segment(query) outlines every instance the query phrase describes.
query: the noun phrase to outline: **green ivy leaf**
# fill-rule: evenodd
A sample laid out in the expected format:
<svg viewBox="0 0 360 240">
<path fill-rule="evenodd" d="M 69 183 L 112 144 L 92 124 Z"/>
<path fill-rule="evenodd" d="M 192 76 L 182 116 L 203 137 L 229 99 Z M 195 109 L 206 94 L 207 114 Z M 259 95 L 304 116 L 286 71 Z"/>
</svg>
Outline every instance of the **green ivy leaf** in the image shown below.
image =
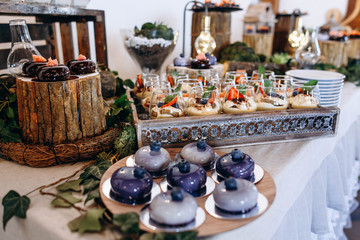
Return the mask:
<svg viewBox="0 0 360 240">
<path fill-rule="evenodd" d="M 13 132 L 12 131 L 8 129 L 9 128 L 5 126 L 1 131 L 0 133 L 1 137 L 2 140 L 6 142 L 20 142 L 22 141 L 21 138 L 20 134 Z"/>
<path fill-rule="evenodd" d="M 65 208 L 69 207 L 73 204 L 77 203 L 81 201 L 81 199 L 77 198 L 72 195 L 72 192 L 62 192 L 57 194 L 58 197 L 52 200 L 51 205 L 54 207 L 60 207 Z M 62 199 L 63 198 L 66 199 L 68 202 L 67 202 L 66 202 Z M 70 202 L 72 204 L 67 203 Z M 62 198 L 58 198 L 61 197 L 63 197 Z"/>
<path fill-rule="evenodd" d="M 111 165 L 111 162 L 109 161 L 102 161 L 98 163 L 97 166 L 99 168 L 101 175 L 102 176 Z"/>
<path fill-rule="evenodd" d="M 93 166 L 90 166 L 86 168 L 85 168 L 84 172 L 80 175 L 80 178 L 84 180 L 91 178 L 89 177 L 94 177 L 100 180 L 102 176 L 100 169 L 96 166 L 92 165 Z"/>
<path fill-rule="evenodd" d="M 5 196 L 2 200 L 2 205 L 4 206 L 3 219 L 3 226 L 4 232 L 7 222 L 14 216 L 16 216 L 20 218 L 26 218 L 26 213 L 29 207 L 30 203 L 30 199 L 26 196 L 20 196 L 16 191 L 12 190 L 10 190 Z"/>
<path fill-rule="evenodd" d="M 85 194 L 93 190 L 99 186 L 100 182 L 99 180 L 91 178 L 85 180 L 83 186 L 84 186 L 84 190 L 83 194 Z"/>
<path fill-rule="evenodd" d="M 118 71 L 112 71 L 112 73 L 116 76 L 120 75 L 119 74 Z"/>
<path fill-rule="evenodd" d="M 78 232 L 81 233 L 83 233 L 89 231 L 98 232 L 102 230 L 102 226 L 100 222 L 100 220 L 102 217 L 105 210 L 106 209 L 90 209 L 85 215 L 85 216 L 79 224 Z"/>
<path fill-rule="evenodd" d="M 93 199 L 95 199 L 95 200 L 101 197 L 100 196 L 99 190 L 95 190 L 90 192 L 88 193 L 90 194 L 88 194 L 86 199 L 84 205 L 89 201 Z"/>
<path fill-rule="evenodd" d="M 17 97 L 15 93 L 11 94 L 9 96 L 9 102 L 12 103 L 16 101 L 17 99 Z"/>
<path fill-rule="evenodd" d="M 127 79 L 123 82 L 123 86 L 124 85 L 130 88 L 131 89 L 133 89 L 135 86 L 133 81 L 129 79 Z"/>
<path fill-rule="evenodd" d="M 82 181 L 82 179 L 77 179 L 79 180 L 74 180 L 66 182 L 56 187 L 57 190 L 60 191 L 67 191 L 69 190 L 77 192 L 81 191 L 81 187 L 80 184 Z"/>
<path fill-rule="evenodd" d="M 100 220 L 102 217 L 105 210 L 106 209 L 89 209 L 88 212 L 76 218 L 68 223 L 68 226 L 71 231 L 77 231 L 80 233 L 82 233 L 90 231 L 94 232 L 98 232 L 102 230 L 102 226 L 100 222 Z"/>
<path fill-rule="evenodd" d="M 139 232 L 139 217 L 137 213 L 131 212 L 130 213 L 120 214 L 114 214 L 113 217 L 113 224 L 120 227 L 121 231 L 126 234 L 138 234 Z"/>
<path fill-rule="evenodd" d="M 153 240 L 196 240 L 197 234 L 197 232 L 195 231 L 186 231 L 188 232 L 173 233 L 169 233 L 161 232 L 154 235 Z"/>
<path fill-rule="evenodd" d="M 15 118 L 15 114 L 13 108 L 9 107 L 7 108 L 6 108 L 5 112 L 8 118 L 13 119 Z"/>
<path fill-rule="evenodd" d="M 1 131 L 5 126 L 5 124 L 4 120 L 0 119 L 0 133 Z"/>
</svg>

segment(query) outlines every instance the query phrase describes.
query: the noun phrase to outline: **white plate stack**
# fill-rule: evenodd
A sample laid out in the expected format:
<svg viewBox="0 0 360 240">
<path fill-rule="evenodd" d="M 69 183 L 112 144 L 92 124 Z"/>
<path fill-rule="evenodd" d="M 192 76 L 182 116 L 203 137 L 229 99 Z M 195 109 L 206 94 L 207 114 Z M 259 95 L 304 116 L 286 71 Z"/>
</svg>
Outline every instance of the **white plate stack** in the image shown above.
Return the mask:
<svg viewBox="0 0 360 240">
<path fill-rule="evenodd" d="M 342 89 L 344 82 L 345 75 L 336 72 L 317 70 L 305 70 L 307 69 L 302 70 L 291 70 L 286 72 L 286 75 L 293 77 L 294 83 L 303 84 L 311 80 L 317 80 L 319 89 L 320 97 L 320 105 L 324 107 L 329 107 L 334 106 L 338 107 L 340 104 Z"/>
</svg>

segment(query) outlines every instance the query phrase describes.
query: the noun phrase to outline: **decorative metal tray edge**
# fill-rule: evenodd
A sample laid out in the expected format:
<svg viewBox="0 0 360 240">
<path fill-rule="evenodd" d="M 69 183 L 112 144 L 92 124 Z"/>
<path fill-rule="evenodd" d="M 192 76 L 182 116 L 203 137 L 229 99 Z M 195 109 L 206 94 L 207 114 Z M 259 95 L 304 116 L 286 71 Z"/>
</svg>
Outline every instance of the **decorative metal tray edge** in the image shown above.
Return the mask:
<svg viewBox="0 0 360 240">
<path fill-rule="evenodd" d="M 139 119 L 136 107 L 130 91 L 128 89 L 127 94 L 128 99 L 134 103 L 130 104 L 133 111 L 133 120 L 136 127 L 138 146 L 148 145 L 150 141 L 156 139 L 161 141 L 164 147 L 181 147 L 192 141 L 196 141 L 200 139 L 206 139 L 211 146 L 219 148 L 262 144 L 269 143 L 286 142 L 313 139 L 323 137 L 330 137 L 336 135 L 340 112 L 339 107 L 322 107 L 314 109 L 290 109 L 279 111 L 262 111 L 239 115 L 223 114 L 211 116 L 189 117 L 185 117 L 169 119 L 155 119 L 143 120 Z"/>
</svg>

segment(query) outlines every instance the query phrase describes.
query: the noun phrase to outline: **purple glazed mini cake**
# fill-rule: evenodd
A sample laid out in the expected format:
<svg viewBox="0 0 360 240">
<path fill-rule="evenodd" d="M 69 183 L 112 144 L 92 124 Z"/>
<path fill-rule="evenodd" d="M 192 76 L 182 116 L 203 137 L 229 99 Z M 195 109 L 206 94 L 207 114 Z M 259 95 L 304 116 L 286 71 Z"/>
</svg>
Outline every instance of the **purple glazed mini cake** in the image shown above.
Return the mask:
<svg viewBox="0 0 360 240">
<path fill-rule="evenodd" d="M 188 144 L 184 146 L 180 153 L 180 155 L 181 159 L 185 159 L 191 163 L 197 164 L 203 167 L 207 170 L 212 168 L 215 160 L 215 153 L 213 149 L 207 144 L 206 144 L 205 140 L 200 140 L 199 142 L 195 142 Z"/>
<path fill-rule="evenodd" d="M 247 213 L 257 206 L 258 191 L 255 185 L 247 180 L 241 179 L 229 178 L 224 181 L 220 182 L 216 187 L 213 193 L 214 200 L 216 208 L 226 213 L 235 214 L 243 214 Z"/>
<path fill-rule="evenodd" d="M 153 185 L 153 181 L 151 176 L 144 168 L 140 167 L 122 167 L 117 170 L 113 173 L 110 181 L 111 187 L 110 195 L 118 201 L 124 203 L 133 205 L 137 204 L 141 204 L 149 201 L 151 197 L 151 190 Z"/>
<path fill-rule="evenodd" d="M 159 141 L 155 141 L 150 144 L 150 146 L 145 146 L 141 148 L 136 152 L 134 157 L 135 159 L 135 165 L 144 167 L 153 177 L 157 177 L 164 176 L 166 173 L 171 160 L 170 153 L 169 155 L 168 151 L 161 147 L 161 143 Z"/>
<path fill-rule="evenodd" d="M 195 197 L 200 196 L 207 191 L 205 186 L 207 178 L 206 172 L 203 167 L 189 162 L 185 160 L 183 160 L 168 170 L 167 179 L 168 184 L 172 187 L 179 187 L 183 189 Z"/>
<path fill-rule="evenodd" d="M 159 225 L 165 227 L 182 227 L 187 225 L 195 221 L 196 214 L 198 205 L 196 201 L 193 196 L 188 193 L 184 192 L 184 190 L 180 188 L 174 188 L 172 190 L 158 194 L 152 201 L 149 207 L 150 220 Z"/>
<path fill-rule="evenodd" d="M 96 69 L 96 64 L 92 61 L 86 58 L 84 55 L 80 54 L 78 58 L 67 62 L 67 66 L 70 70 L 71 74 L 78 75 L 94 73 Z"/>
<path fill-rule="evenodd" d="M 255 164 L 251 157 L 247 154 L 242 152 L 238 149 L 234 149 L 231 153 L 226 154 L 219 158 L 217 162 L 216 163 L 216 171 L 219 176 L 226 179 L 230 177 L 246 179 L 250 181 L 254 181 L 254 170 Z"/>
<path fill-rule="evenodd" d="M 180 57 L 177 57 L 175 58 L 173 64 L 174 62 L 174 66 L 182 66 L 180 67 L 190 66 L 191 62 L 191 59 L 189 57 L 185 57 L 183 53 L 182 54 L 181 52 Z"/>
</svg>

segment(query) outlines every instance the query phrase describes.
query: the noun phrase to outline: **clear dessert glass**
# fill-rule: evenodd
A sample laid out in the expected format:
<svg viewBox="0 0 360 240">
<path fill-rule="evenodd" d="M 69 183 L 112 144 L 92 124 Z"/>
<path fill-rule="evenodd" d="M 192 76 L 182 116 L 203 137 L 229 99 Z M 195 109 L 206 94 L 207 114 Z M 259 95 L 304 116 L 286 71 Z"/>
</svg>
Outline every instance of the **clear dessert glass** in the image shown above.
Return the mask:
<svg viewBox="0 0 360 240">
<path fill-rule="evenodd" d="M 272 110 L 282 110 L 287 109 L 288 105 L 287 97 L 286 92 L 286 87 L 281 85 L 282 86 L 274 87 L 275 86 L 266 87 L 260 86 L 259 89 L 260 94 L 255 95 L 255 100 L 257 103 L 257 110 L 261 111 Z"/>
<path fill-rule="evenodd" d="M 186 108 L 185 111 L 187 115 L 192 116 L 193 116 L 215 115 L 220 113 L 222 109 L 221 107 L 221 103 L 218 91 L 217 89 L 210 89 L 206 90 L 201 87 L 193 87 L 191 89 L 189 98 L 186 104 Z"/>
<path fill-rule="evenodd" d="M 203 85 L 201 80 L 197 79 L 179 79 L 177 82 L 176 87 L 178 90 L 179 88 L 183 95 L 183 97 L 188 97 L 190 93 L 191 88 L 194 87 L 198 87 L 203 88 Z"/>
<path fill-rule="evenodd" d="M 293 78 L 287 75 L 273 75 L 275 76 L 270 76 L 269 80 L 271 80 L 272 81 L 274 86 L 278 86 L 279 84 L 282 85 L 286 86 L 288 88 L 289 86 L 290 88 L 293 83 Z"/>
<path fill-rule="evenodd" d="M 246 72 L 245 70 L 243 71 L 229 71 L 225 73 L 225 75 L 224 79 L 231 79 L 235 81 L 235 84 L 246 84 L 246 81 L 243 81 L 248 77 Z"/>
<path fill-rule="evenodd" d="M 171 88 L 175 88 L 179 79 L 187 79 L 189 77 L 188 74 L 183 73 L 179 73 L 175 71 L 172 72 L 168 74 L 167 75 L 167 80 L 169 81 Z"/>
<path fill-rule="evenodd" d="M 153 92 L 150 105 L 150 117 L 153 118 L 165 118 L 180 117 L 185 115 L 184 108 L 185 106 L 184 101 L 182 98 L 181 92 L 174 92 L 176 93 L 169 92 L 165 92 L 160 89 L 158 89 Z"/>
<path fill-rule="evenodd" d="M 262 79 L 266 80 L 270 78 L 270 76 L 275 76 L 274 72 L 269 70 L 268 71 L 267 69 L 265 73 L 261 73 L 261 75 L 258 70 L 254 70 L 252 74 L 252 79 L 255 80 Z"/>
<path fill-rule="evenodd" d="M 257 107 L 257 105 L 255 101 L 255 91 L 254 86 L 242 85 L 236 85 L 229 88 L 226 93 L 222 107 L 224 112 L 230 114 L 237 114 L 247 112 L 252 112 L 256 111 Z"/>
<path fill-rule="evenodd" d="M 315 108 L 319 107 L 320 102 L 318 85 L 309 86 L 305 86 L 301 84 L 294 84 L 289 88 L 287 88 L 287 92 L 289 105 L 289 108 L 299 109 L 310 108 Z"/>
<path fill-rule="evenodd" d="M 205 86 L 210 86 L 210 82 L 212 79 L 216 79 L 220 80 L 220 78 L 217 72 L 213 71 L 203 70 L 198 70 L 196 74 L 196 78 L 200 80 L 205 88 Z"/>
<path fill-rule="evenodd" d="M 171 89 L 169 83 L 167 82 L 162 85 L 160 82 L 156 81 L 147 81 L 144 85 L 144 91 L 142 95 L 141 102 L 142 105 L 147 112 L 149 109 L 150 103 L 153 93 L 156 89 L 160 90 L 163 92 L 168 93 L 166 92 L 171 92 Z"/>
<path fill-rule="evenodd" d="M 219 90 L 221 87 L 220 79 L 218 78 L 211 78 L 211 79 L 208 84 L 208 86 L 204 86 L 204 89 L 207 89 L 211 87 L 215 86 L 215 88 Z"/>
</svg>

